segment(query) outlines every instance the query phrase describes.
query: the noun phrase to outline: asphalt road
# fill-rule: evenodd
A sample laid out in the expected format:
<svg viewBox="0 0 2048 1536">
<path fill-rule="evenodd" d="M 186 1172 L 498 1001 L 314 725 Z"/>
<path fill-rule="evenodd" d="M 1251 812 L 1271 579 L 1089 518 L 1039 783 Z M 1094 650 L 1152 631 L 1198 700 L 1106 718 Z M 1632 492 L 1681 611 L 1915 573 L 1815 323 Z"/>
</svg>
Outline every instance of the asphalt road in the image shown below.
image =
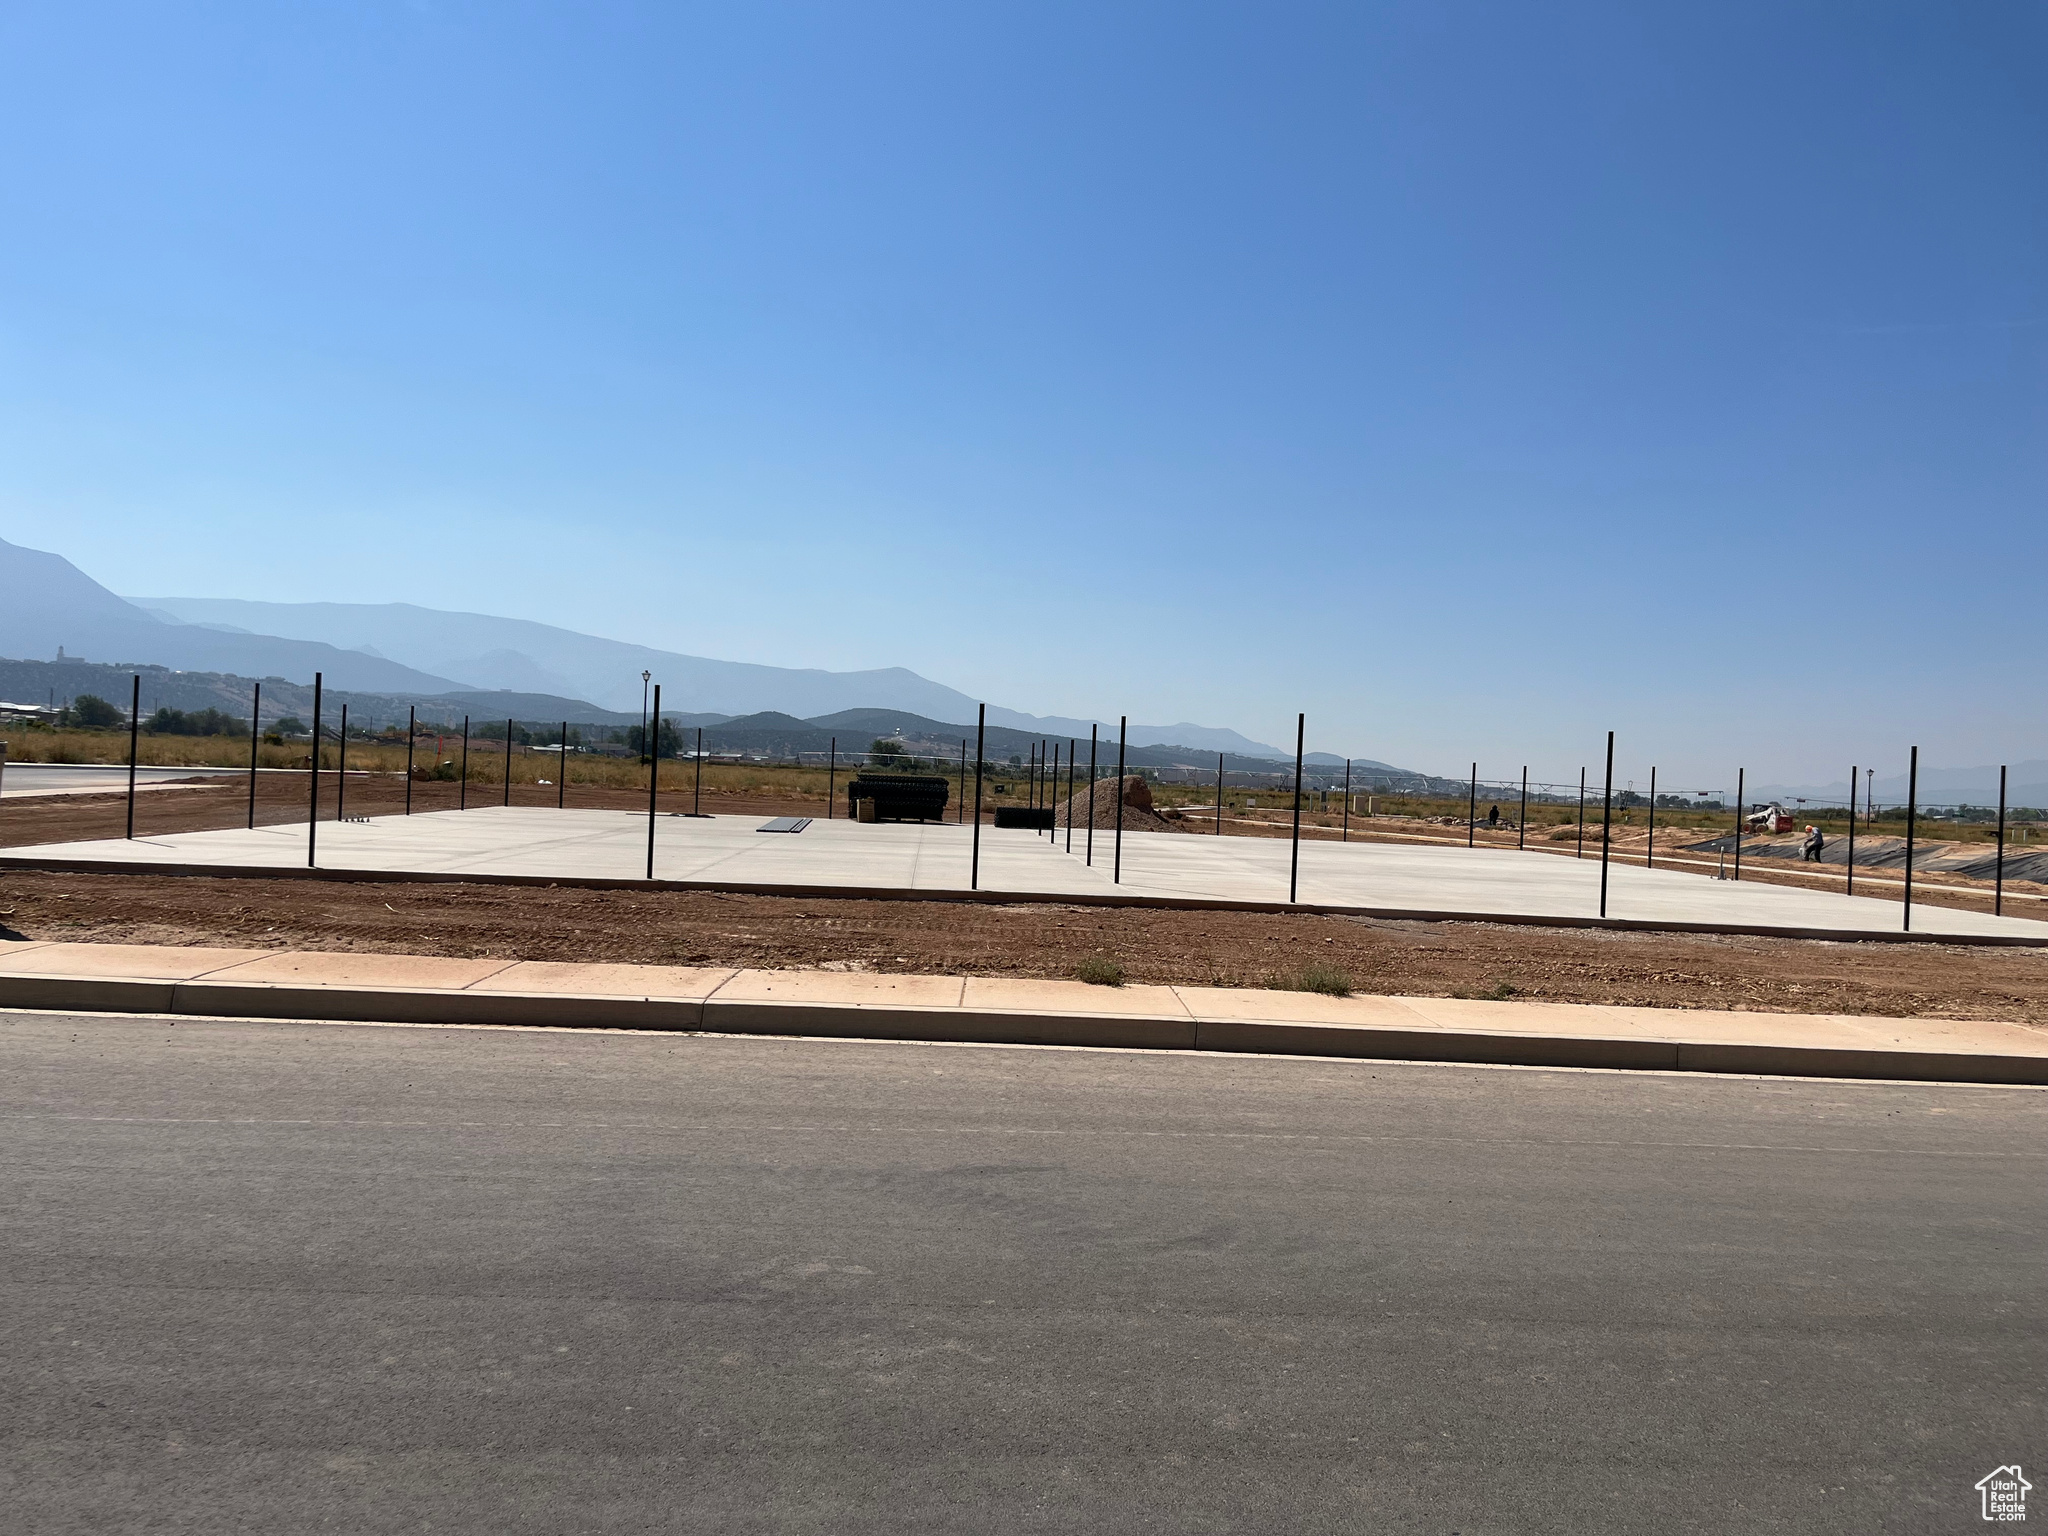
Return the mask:
<svg viewBox="0 0 2048 1536">
<path fill-rule="evenodd" d="M 1982 1530 L 1973 1483 L 2002 1462 L 2040 1470 L 2048 1361 L 2048 1094 L 2030 1091 L 582 1033 L 387 1029 L 0 1014 L 0 1522 L 11 1532 L 1459 1532 L 1925 1532 Z"/>
</svg>

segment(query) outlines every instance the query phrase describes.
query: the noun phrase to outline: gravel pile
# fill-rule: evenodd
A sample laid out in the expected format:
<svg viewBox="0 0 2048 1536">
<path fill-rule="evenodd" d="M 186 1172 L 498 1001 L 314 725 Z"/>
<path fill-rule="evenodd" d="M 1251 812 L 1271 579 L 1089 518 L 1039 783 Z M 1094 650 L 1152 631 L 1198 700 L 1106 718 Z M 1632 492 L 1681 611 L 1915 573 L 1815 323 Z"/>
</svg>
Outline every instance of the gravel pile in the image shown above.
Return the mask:
<svg viewBox="0 0 2048 1536">
<path fill-rule="evenodd" d="M 1188 829 L 1177 817 L 1170 819 L 1155 810 L 1147 781 L 1142 776 L 1128 775 L 1123 780 L 1123 827 L 1126 832 L 1183 832 Z M 1094 786 L 1093 823 L 1098 830 L 1114 830 L 1117 824 L 1117 781 L 1112 778 L 1097 781 Z M 1084 784 L 1078 786 L 1072 800 L 1055 805 L 1055 825 L 1085 828 L 1090 820 L 1088 787 Z"/>
</svg>

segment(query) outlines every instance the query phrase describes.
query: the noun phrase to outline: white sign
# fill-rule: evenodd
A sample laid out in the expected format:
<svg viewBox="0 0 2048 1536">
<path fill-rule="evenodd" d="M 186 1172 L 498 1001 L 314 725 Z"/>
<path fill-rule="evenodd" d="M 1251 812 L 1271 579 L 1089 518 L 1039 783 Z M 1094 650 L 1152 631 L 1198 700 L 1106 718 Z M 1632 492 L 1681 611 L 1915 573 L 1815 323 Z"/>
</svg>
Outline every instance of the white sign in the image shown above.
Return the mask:
<svg viewBox="0 0 2048 1536">
<path fill-rule="evenodd" d="M 2020 1464 L 2012 1464 L 1995 1470 L 1974 1484 L 1982 1499 L 1982 1517 L 1986 1522 L 2023 1523 L 2026 1519 L 2025 1498 L 2032 1485 L 2023 1478 Z"/>
</svg>

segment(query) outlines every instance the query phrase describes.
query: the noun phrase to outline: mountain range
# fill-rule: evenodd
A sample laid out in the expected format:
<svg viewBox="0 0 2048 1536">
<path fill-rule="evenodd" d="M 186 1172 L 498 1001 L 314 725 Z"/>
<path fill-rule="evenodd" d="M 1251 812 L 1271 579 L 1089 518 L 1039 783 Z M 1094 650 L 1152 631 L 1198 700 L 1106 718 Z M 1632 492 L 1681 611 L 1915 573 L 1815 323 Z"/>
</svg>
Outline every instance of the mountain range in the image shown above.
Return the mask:
<svg viewBox="0 0 2048 1536">
<path fill-rule="evenodd" d="M 895 739 L 911 755 L 952 762 L 975 731 L 974 725 L 933 720 L 904 710 L 855 709 L 804 719 L 773 711 L 739 716 L 663 709 L 663 718 L 681 728 L 684 751 L 701 744 L 707 753 L 821 759 L 834 749 L 848 766 L 877 739 Z M 466 720 L 477 742 L 503 742 L 507 720 L 517 724 L 521 740 L 556 741 L 560 724 L 585 733 L 592 727 L 618 729 L 640 725 L 639 711 L 603 711 L 583 700 L 505 690 L 419 694 L 388 694 L 329 688 L 324 692 L 323 728 L 333 732 L 346 705 L 351 728 L 372 733 L 413 720 L 424 733 L 454 736 Z M 23 703 L 63 703 L 91 693 L 126 711 L 133 690 L 145 719 L 161 707 L 190 713 L 212 709 L 246 723 L 257 679 L 135 663 L 119 667 L 68 658 L 61 662 L 0 660 L 0 698 Z M 1131 769 L 1180 770 L 1205 784 L 1217 765 L 1217 755 L 1173 745 L 1132 746 L 1125 759 Z M 306 723 L 314 714 L 311 685 L 274 677 L 262 679 L 260 720 L 267 726 L 290 716 Z M 1352 782 L 1361 790 L 1394 788 L 1441 793 L 1457 792 L 1458 785 L 1374 763 L 1354 760 Z M 983 743 L 990 761 L 1028 760 L 1034 752 L 1061 743 L 1058 734 L 991 725 Z M 1292 772 L 1289 761 L 1222 753 L 1222 763 L 1236 783 L 1283 780 Z M 1308 781 L 1318 789 L 1337 786 L 1339 758 L 1312 765 Z M 1100 741 L 1097 762 L 1104 772 L 1112 771 L 1117 745 Z M 1083 738 L 1073 738 L 1076 759 L 1087 749 Z"/>
<path fill-rule="evenodd" d="M 899 710 L 933 721 L 973 721 L 978 701 L 902 667 L 844 672 L 779 667 L 694 656 L 584 634 L 544 623 L 400 604 L 280 603 L 197 597 L 120 597 L 60 556 L 0 541 L 0 588 L 12 596 L 0 613 L 0 656 L 53 659 L 56 655 L 309 683 L 316 670 L 337 689 L 385 695 L 433 697 L 503 690 L 570 701 L 638 716 L 643 671 L 662 683 L 666 703 L 692 714 L 747 715 L 768 711 L 806 720 L 849 709 Z M 1182 723 L 1131 726 L 1131 742 L 1271 759 L 1292 755 L 1227 728 Z M 991 704 L 990 724 L 1043 735 L 1084 737 L 1100 721 L 1031 714 Z"/>
</svg>

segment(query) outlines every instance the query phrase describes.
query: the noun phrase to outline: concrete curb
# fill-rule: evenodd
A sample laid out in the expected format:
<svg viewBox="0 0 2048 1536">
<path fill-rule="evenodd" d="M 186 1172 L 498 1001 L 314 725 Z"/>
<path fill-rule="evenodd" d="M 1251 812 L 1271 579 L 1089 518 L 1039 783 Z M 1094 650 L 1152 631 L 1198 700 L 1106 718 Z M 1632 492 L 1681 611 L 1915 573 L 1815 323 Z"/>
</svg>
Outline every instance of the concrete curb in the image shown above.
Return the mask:
<svg viewBox="0 0 2048 1536">
<path fill-rule="evenodd" d="M 1106 1013 L 709 998 L 676 998 L 50 975 L 0 974 L 0 1008 L 108 1014 L 156 1014 L 375 1023 L 587 1027 L 1000 1044 L 1063 1045 L 1461 1063 L 1882 1079 L 2048 1086 L 2048 1056 L 1757 1043 L 1723 1043 L 1659 1038 L 1200 1018 L 1185 1013 Z"/>
<path fill-rule="evenodd" d="M 127 874 L 197 878 L 296 880 L 384 884 L 460 884 L 603 890 L 711 892 L 807 899 L 849 899 L 1011 905 L 1028 904 L 1203 911 L 1233 911 L 1360 917 L 1397 921 L 1464 922 L 1547 928 L 1767 937 L 1825 941 L 2048 948 L 2048 937 L 1836 929 L 1803 926 L 1564 916 L 1210 898 L 800 884 L 453 872 L 368 870 L 46 858 L 0 855 L 0 869 L 95 875 Z"/>
</svg>

